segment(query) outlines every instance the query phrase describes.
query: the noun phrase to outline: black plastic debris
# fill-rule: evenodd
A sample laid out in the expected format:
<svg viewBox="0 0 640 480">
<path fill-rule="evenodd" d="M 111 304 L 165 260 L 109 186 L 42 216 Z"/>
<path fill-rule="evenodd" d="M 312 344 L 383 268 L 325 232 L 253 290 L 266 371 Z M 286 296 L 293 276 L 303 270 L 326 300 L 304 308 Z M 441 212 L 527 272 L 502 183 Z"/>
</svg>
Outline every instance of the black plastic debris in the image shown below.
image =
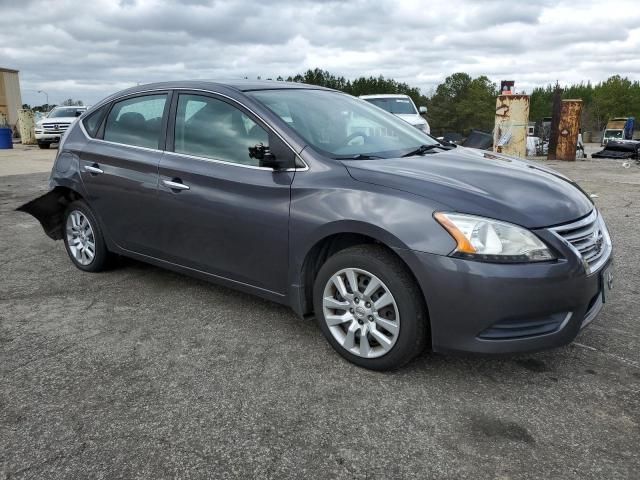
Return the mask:
<svg viewBox="0 0 640 480">
<path fill-rule="evenodd" d="M 469 135 L 462 144 L 465 147 L 475 148 L 485 150 L 491 149 L 493 145 L 493 136 L 492 134 L 477 130 L 472 130 Z"/>
<path fill-rule="evenodd" d="M 443 134 L 443 139 L 448 142 L 460 145 L 464 139 L 464 138 L 460 133 L 454 132 L 447 132 Z"/>
<path fill-rule="evenodd" d="M 601 151 L 592 154 L 592 158 L 630 159 L 640 159 L 639 153 L 640 149 L 640 141 L 624 140 L 609 140 L 605 148 Z"/>
</svg>

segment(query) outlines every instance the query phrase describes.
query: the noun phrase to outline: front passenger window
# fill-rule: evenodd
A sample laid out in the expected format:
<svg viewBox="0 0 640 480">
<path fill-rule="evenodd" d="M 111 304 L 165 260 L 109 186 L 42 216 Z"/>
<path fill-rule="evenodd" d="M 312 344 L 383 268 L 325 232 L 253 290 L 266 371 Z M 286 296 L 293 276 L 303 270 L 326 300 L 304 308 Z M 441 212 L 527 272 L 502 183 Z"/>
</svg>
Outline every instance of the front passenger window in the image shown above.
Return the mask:
<svg viewBox="0 0 640 480">
<path fill-rule="evenodd" d="M 158 149 L 161 136 L 162 120 L 167 98 L 167 94 L 160 94 L 132 98 L 115 103 L 109 114 L 105 124 L 104 133 L 104 140 L 129 145 Z"/>
<path fill-rule="evenodd" d="M 259 166 L 259 160 L 249 157 L 249 148 L 261 143 L 268 146 L 268 133 L 241 110 L 223 101 L 214 98 L 196 95 L 180 94 L 178 102 L 175 129 L 175 152 L 220 160 L 246 165 Z"/>
</svg>

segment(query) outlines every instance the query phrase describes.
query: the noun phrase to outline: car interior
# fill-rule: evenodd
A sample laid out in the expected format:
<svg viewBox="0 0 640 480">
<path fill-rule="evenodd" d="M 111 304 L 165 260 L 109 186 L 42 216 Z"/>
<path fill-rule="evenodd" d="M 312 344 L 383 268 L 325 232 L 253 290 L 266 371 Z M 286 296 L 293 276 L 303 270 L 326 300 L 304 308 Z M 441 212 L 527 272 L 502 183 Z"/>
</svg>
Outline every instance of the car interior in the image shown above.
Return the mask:
<svg viewBox="0 0 640 480">
<path fill-rule="evenodd" d="M 157 149 L 160 136 L 160 132 L 162 123 L 162 117 L 165 101 L 163 96 L 161 102 L 146 100 L 127 105 L 123 101 L 121 105 L 116 104 L 110 113 L 105 126 L 104 136 L 104 140 L 131 145 Z M 151 103 L 156 104 L 151 108 Z"/>
<path fill-rule="evenodd" d="M 181 96 L 178 105 L 175 133 L 175 151 L 177 152 L 249 165 L 258 166 L 259 160 L 249 157 L 249 148 L 259 144 L 268 145 L 268 133 L 240 110 L 220 100 L 185 96 Z M 197 109 L 193 112 L 194 103 Z M 193 100 L 189 98 L 198 98 Z"/>
</svg>

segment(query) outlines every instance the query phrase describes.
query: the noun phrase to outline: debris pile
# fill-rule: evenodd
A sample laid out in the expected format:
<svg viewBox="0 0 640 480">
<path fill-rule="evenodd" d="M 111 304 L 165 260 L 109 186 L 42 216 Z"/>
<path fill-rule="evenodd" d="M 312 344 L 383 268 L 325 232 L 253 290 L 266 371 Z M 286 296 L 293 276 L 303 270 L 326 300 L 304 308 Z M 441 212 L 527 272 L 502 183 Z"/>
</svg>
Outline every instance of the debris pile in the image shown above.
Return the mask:
<svg viewBox="0 0 640 480">
<path fill-rule="evenodd" d="M 592 154 L 592 158 L 607 158 L 623 160 L 632 159 L 639 160 L 640 145 L 640 141 L 628 140 L 609 140 L 603 150 Z"/>
</svg>

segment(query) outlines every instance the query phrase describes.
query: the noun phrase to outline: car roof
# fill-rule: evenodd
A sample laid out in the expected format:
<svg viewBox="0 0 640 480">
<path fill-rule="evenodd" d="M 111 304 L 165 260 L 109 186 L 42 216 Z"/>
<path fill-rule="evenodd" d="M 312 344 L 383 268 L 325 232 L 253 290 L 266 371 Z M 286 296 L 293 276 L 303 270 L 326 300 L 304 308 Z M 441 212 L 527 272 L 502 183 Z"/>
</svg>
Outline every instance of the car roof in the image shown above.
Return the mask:
<svg viewBox="0 0 640 480">
<path fill-rule="evenodd" d="M 151 90 L 164 89 L 188 89 L 217 90 L 221 88 L 226 88 L 236 90 L 242 92 L 261 90 L 290 89 L 309 89 L 333 91 L 334 90 L 319 86 L 295 82 L 291 82 L 268 80 L 255 80 L 237 79 L 235 80 L 197 80 L 175 81 L 163 82 L 140 85 L 118 92 L 118 96 L 125 94 L 129 94 Z"/>
<path fill-rule="evenodd" d="M 368 95 L 362 95 L 358 98 L 366 99 L 381 98 L 411 98 L 407 95 L 403 94 L 372 94 Z"/>
<path fill-rule="evenodd" d="M 89 109 L 90 107 L 90 105 L 60 105 L 53 107 L 53 109 L 51 111 L 59 109 L 73 108 L 78 109 Z"/>
<path fill-rule="evenodd" d="M 106 104 L 115 100 L 128 96 L 155 91 L 178 89 L 187 89 L 209 91 L 214 93 L 231 94 L 234 92 L 242 93 L 251 91 L 297 89 L 320 90 L 341 93 L 339 91 L 319 86 L 302 83 L 268 80 L 259 80 L 234 79 L 230 80 L 190 80 L 161 82 L 137 85 L 114 93 L 103 99 L 99 102 L 93 105 L 93 109 L 100 108 Z"/>
</svg>

